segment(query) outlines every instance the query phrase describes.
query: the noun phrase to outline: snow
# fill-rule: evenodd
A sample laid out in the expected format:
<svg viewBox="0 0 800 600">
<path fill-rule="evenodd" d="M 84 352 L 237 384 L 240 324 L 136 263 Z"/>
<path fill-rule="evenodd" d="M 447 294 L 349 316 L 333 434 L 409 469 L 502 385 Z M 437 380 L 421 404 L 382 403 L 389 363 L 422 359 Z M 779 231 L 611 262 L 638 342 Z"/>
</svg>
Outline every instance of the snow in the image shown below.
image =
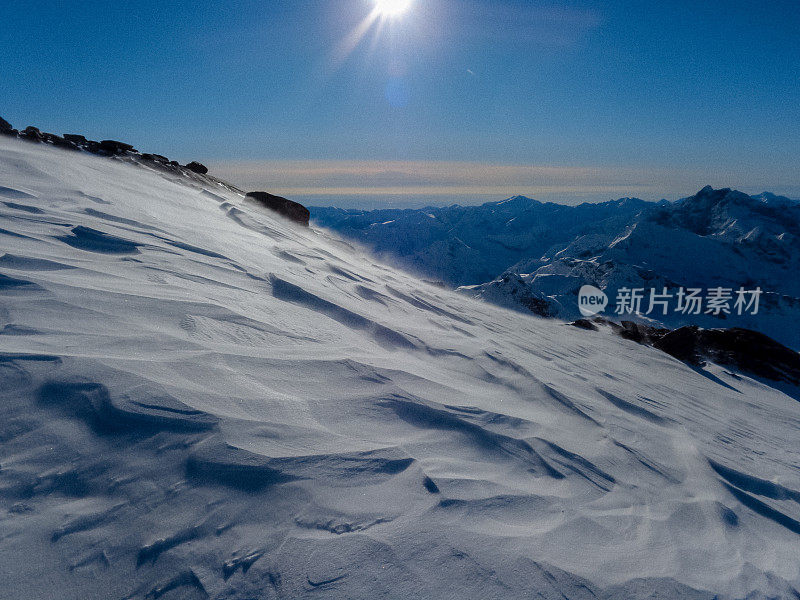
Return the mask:
<svg viewBox="0 0 800 600">
<path fill-rule="evenodd" d="M 362 243 L 378 255 L 422 276 L 442 281 L 452 286 L 481 284 L 494 279 L 514 264 L 524 260 L 537 259 L 554 246 L 569 243 L 578 235 L 615 231 L 644 209 L 655 205 L 639 200 L 582 205 L 575 207 L 539 202 L 523 196 L 516 196 L 504 201 L 487 203 L 480 206 L 458 206 L 418 209 L 397 209 L 366 211 L 310 207 L 312 218 L 316 223 Z M 383 227 L 371 227 L 381 223 Z"/>
<path fill-rule="evenodd" d="M 495 307 L 431 285 L 384 264 L 325 230 L 301 228 L 243 202 L 243 196 L 204 177 L 172 177 L 141 164 L 2 139 L 0 151 L 0 598 L 595 598 L 792 598 L 800 587 L 800 465 L 798 391 L 774 387 L 713 365 L 695 370 L 653 349 L 613 336 L 607 329 L 591 332 Z"/>
<path fill-rule="evenodd" d="M 693 324 L 709 327 L 742 327 L 760 331 L 794 349 L 800 348 L 800 288 L 795 274 L 800 267 L 800 245 L 797 241 L 800 204 L 786 198 L 769 195 L 751 197 L 736 191 L 706 188 L 695 196 L 642 213 L 634 223 L 619 231 L 609 229 L 605 233 L 579 236 L 566 245 L 557 246 L 540 257 L 522 261 L 508 268 L 506 273 L 485 284 L 461 288 L 464 293 L 515 309 L 527 311 L 526 301 L 533 299 L 548 305 L 551 313 L 568 320 L 579 318 L 576 294 L 582 285 L 589 284 L 601 288 L 613 301 L 621 287 L 660 291 L 666 286 L 673 294 L 680 287 L 706 290 L 720 286 L 732 289 L 762 290 L 764 294 L 757 314 L 730 314 L 724 319 L 709 315 L 685 315 L 673 311 L 654 323 L 673 328 Z"/>
<path fill-rule="evenodd" d="M 428 278 L 433 277 L 462 290 L 465 294 L 516 310 L 572 320 L 580 318 L 576 297 L 582 285 L 594 285 L 614 299 L 621 287 L 650 290 L 666 284 L 674 295 L 680 287 L 707 290 L 716 287 L 751 290 L 760 287 L 764 293 L 758 314 L 731 315 L 728 319 L 671 313 L 658 322 L 643 316 L 638 318 L 672 328 L 694 324 L 709 327 L 741 327 L 758 330 L 794 349 L 800 349 L 800 288 L 795 274 L 800 268 L 800 202 L 768 193 L 752 196 L 729 189 L 715 190 L 708 186 L 695 195 L 676 202 L 650 203 L 630 198 L 599 204 L 585 204 L 574 207 L 542 203 L 520 196 L 475 207 L 451 207 L 435 209 L 436 225 L 421 219 L 427 210 L 344 211 L 337 209 L 311 209 L 315 221 L 365 245 L 383 258 Z M 390 213 L 395 219 L 390 227 L 374 228 L 364 225 L 383 221 Z"/>
</svg>

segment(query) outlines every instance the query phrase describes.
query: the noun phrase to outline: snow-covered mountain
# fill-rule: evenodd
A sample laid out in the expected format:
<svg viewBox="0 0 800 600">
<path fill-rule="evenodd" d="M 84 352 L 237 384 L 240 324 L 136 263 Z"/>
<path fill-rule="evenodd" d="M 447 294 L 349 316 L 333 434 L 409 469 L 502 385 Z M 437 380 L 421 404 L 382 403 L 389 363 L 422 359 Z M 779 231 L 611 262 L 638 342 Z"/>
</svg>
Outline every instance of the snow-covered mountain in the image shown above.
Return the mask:
<svg viewBox="0 0 800 600">
<path fill-rule="evenodd" d="M 552 247 L 565 244 L 577 237 L 617 230 L 630 222 L 639 213 L 654 204 L 630 198 L 598 204 L 583 204 L 577 207 L 541 202 L 522 196 L 516 196 L 500 202 L 492 202 L 477 206 L 432 207 L 423 209 L 351 210 L 335 208 L 311 208 L 312 218 L 318 225 L 329 228 L 364 245 L 377 255 L 419 275 L 453 286 L 476 284 L 492 280 L 512 265 L 532 257 L 539 257 Z"/>
<path fill-rule="evenodd" d="M 715 190 L 707 186 L 697 194 L 673 204 L 664 203 L 640 214 L 625 227 L 600 234 L 579 236 L 568 244 L 545 253 L 541 258 L 519 262 L 498 278 L 485 284 L 463 288 L 464 292 L 500 304 L 525 310 L 532 306 L 544 314 L 569 319 L 579 318 L 577 295 L 583 285 L 590 284 L 604 290 L 613 301 L 621 288 L 664 291 L 665 286 L 674 296 L 680 288 L 708 290 L 719 287 L 763 291 L 758 314 L 743 313 L 683 314 L 670 309 L 666 315 L 655 312 L 648 319 L 672 327 L 693 324 L 709 327 L 734 326 L 756 329 L 794 348 L 800 348 L 800 279 L 795 275 L 800 269 L 800 202 L 765 193 L 754 197 L 729 189 Z"/>
<path fill-rule="evenodd" d="M 607 327 L 591 332 L 490 305 L 428 284 L 380 262 L 324 230 L 295 225 L 244 199 L 244 195 L 202 174 L 165 170 L 127 155 L 106 158 L 0 137 L 0 599 L 497 598 L 647 598 L 734 599 L 798 598 L 800 540 L 800 389 L 713 364 L 687 365 L 662 352 L 616 336 Z"/>
<path fill-rule="evenodd" d="M 670 310 L 667 315 L 622 316 L 672 327 L 697 324 L 707 327 L 737 326 L 759 330 L 795 348 L 800 348 L 800 278 L 794 276 L 800 269 L 800 202 L 768 193 L 752 197 L 730 189 L 717 190 L 707 187 L 697 194 L 674 203 L 652 203 L 631 199 L 572 207 L 542 203 L 523 197 L 471 207 L 362 211 L 334 209 L 311 209 L 317 223 L 358 241 L 385 258 L 426 277 L 461 287 L 463 293 L 514 309 L 567 320 L 579 319 L 578 292 L 583 285 L 593 285 L 611 296 L 610 316 L 620 289 L 669 290 L 674 297 L 680 288 L 708 290 L 719 287 L 740 290 L 762 290 L 758 314 L 683 314 Z"/>
</svg>

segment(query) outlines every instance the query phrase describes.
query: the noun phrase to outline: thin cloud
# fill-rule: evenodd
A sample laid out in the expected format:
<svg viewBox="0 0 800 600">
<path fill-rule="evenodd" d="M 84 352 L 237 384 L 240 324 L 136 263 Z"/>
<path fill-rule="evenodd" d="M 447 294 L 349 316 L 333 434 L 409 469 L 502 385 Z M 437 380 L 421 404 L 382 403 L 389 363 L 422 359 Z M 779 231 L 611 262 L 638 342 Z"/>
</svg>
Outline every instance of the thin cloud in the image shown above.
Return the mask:
<svg viewBox="0 0 800 600">
<path fill-rule="evenodd" d="M 419 202 L 472 204 L 522 194 L 542 200 L 571 204 L 587 201 L 602 201 L 627 196 L 635 196 L 653 200 L 663 198 L 674 199 L 692 194 L 708 183 L 717 187 L 736 187 L 755 193 L 765 189 L 790 194 L 799 188 L 787 181 L 747 179 L 746 174 L 720 171 L 712 173 L 682 169 L 582 166 L 516 165 L 439 161 L 313 160 L 283 161 L 216 162 L 212 171 L 219 176 L 249 190 L 262 189 L 314 203 L 355 204 L 379 205 L 384 201 L 414 204 Z"/>
</svg>

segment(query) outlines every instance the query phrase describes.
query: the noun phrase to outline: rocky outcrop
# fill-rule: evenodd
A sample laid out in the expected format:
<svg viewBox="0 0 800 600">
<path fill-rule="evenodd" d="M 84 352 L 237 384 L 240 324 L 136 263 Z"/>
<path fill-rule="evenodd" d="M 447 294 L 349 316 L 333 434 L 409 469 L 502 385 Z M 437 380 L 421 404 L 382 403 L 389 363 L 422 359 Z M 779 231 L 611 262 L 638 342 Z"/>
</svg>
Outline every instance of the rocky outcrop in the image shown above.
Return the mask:
<svg viewBox="0 0 800 600">
<path fill-rule="evenodd" d="M 191 171 L 196 173 L 203 174 L 203 175 L 208 173 L 208 168 L 204 165 L 195 161 L 191 162 L 184 166 Z"/>
<path fill-rule="evenodd" d="M 571 325 L 577 328 L 587 330 L 594 331 L 598 331 L 598 327 L 593 323 L 587 319 L 579 319 L 571 323 Z"/>
<path fill-rule="evenodd" d="M 140 162 L 146 162 L 163 169 L 173 172 L 202 175 L 208 174 L 208 167 L 194 160 L 185 166 L 181 166 L 177 161 L 172 161 L 168 158 L 159 154 L 141 153 L 131 145 L 117 140 L 106 140 L 98 141 L 90 140 L 79 134 L 65 134 L 61 136 L 55 134 L 43 132 L 34 126 L 30 126 L 21 131 L 17 131 L 4 119 L 0 118 L 0 134 L 14 136 L 31 142 L 48 144 L 65 149 L 83 151 L 106 157 L 129 157 Z"/>
<path fill-rule="evenodd" d="M 99 143 L 99 150 L 110 155 L 118 155 L 133 152 L 137 152 L 133 146 L 125 143 L 113 140 L 104 140 Z"/>
<path fill-rule="evenodd" d="M 626 320 L 621 322 L 620 327 L 614 324 L 616 333 L 622 337 L 636 342 L 642 344 L 652 345 L 670 331 L 669 329 L 654 327 Z"/>
<path fill-rule="evenodd" d="M 38 128 L 31 126 L 29 126 L 19 133 L 20 138 L 24 139 L 28 141 L 39 142 L 45 140 Z"/>
<path fill-rule="evenodd" d="M 654 343 L 653 346 L 688 364 L 699 366 L 704 364 L 698 345 L 700 334 L 700 328 L 696 326 L 688 326 L 676 329 L 668 333 Z"/>
<path fill-rule="evenodd" d="M 597 330 L 596 324 L 608 325 L 615 334 L 632 341 L 658 349 L 694 367 L 704 366 L 707 361 L 726 366 L 769 380 L 800 385 L 800 354 L 761 333 L 743 328 L 705 329 L 695 326 L 687 326 L 672 330 L 628 321 L 616 323 L 600 316 L 592 320 L 582 319 L 571 323 L 576 327 L 588 330 Z"/>
<path fill-rule="evenodd" d="M 151 162 L 155 162 L 164 164 L 168 164 L 170 161 L 168 158 L 162 155 L 149 153 L 143 153 L 141 156 L 142 160 Z"/>
<path fill-rule="evenodd" d="M 78 145 L 73 142 L 55 134 L 47 133 L 43 133 L 43 141 L 48 142 L 55 146 L 72 150 L 79 150 Z"/>
<path fill-rule="evenodd" d="M 6 121 L 0 116 L 0 134 L 11 134 L 14 130 L 10 123 Z"/>
<path fill-rule="evenodd" d="M 717 364 L 730 366 L 767 379 L 800 385 L 800 354 L 786 347 L 767 336 L 758 332 L 741 328 L 719 329 L 701 329 L 695 326 L 678 328 L 669 332 L 653 343 L 654 347 L 690 364 L 701 365 L 707 360 Z"/>
<path fill-rule="evenodd" d="M 246 200 L 256 203 L 277 213 L 291 220 L 304 226 L 309 226 L 310 213 L 308 209 L 301 204 L 276 195 L 258 191 L 246 194 Z"/>
<path fill-rule="evenodd" d="M 64 139 L 73 143 L 80 146 L 84 146 L 89 142 L 85 136 L 76 134 L 64 134 Z"/>
</svg>

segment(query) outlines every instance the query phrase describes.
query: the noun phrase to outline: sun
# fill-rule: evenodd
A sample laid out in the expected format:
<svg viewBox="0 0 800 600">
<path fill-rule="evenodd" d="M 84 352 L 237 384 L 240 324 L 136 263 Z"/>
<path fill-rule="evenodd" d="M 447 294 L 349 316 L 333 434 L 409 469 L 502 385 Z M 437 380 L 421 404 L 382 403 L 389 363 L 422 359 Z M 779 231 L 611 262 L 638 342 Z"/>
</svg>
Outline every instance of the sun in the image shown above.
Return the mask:
<svg viewBox="0 0 800 600">
<path fill-rule="evenodd" d="M 335 52 L 334 63 L 338 65 L 353 53 L 356 48 L 371 30 L 375 30 L 377 36 L 385 26 L 391 26 L 393 21 L 398 20 L 414 6 L 415 0 L 371 0 L 373 7 L 361 22 L 340 43 Z M 370 0 L 362 0 L 366 5 Z"/>
<path fill-rule="evenodd" d="M 412 0 L 375 0 L 375 9 L 377 13 L 385 17 L 396 17 L 406 12 L 411 7 Z"/>
</svg>

